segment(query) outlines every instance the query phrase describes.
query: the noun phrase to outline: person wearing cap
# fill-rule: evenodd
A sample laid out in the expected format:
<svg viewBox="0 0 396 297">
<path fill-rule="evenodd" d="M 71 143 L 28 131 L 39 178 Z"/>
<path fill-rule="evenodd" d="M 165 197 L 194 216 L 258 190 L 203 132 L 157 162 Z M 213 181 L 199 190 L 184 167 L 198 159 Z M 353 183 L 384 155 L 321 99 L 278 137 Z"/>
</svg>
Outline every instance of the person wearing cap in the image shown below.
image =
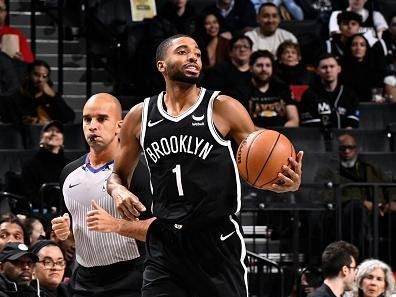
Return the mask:
<svg viewBox="0 0 396 297">
<path fill-rule="evenodd" d="M 65 271 L 66 263 L 63 253 L 60 247 L 56 242 L 49 240 L 39 240 L 31 246 L 30 250 L 39 257 L 34 266 L 34 274 L 40 286 L 40 297 L 63 297 L 70 296 L 66 285 L 63 281 Z"/>
<path fill-rule="evenodd" d="M 44 124 L 52 120 L 58 120 L 64 123 L 73 121 L 75 117 L 74 111 L 70 108 L 61 96 L 54 90 L 53 85 L 50 79 L 51 68 L 47 62 L 40 60 L 35 60 L 34 62 L 28 65 L 22 87 L 15 93 L 7 98 L 7 101 L 13 113 L 10 115 L 10 119 L 15 123 L 28 125 L 33 124 Z"/>
<path fill-rule="evenodd" d="M 40 134 L 40 147 L 38 152 L 30 159 L 25 162 L 22 167 L 22 177 L 24 188 L 24 193 L 27 199 L 32 205 L 33 209 L 45 208 L 57 206 L 58 205 L 46 205 L 45 202 L 41 206 L 40 197 L 40 188 L 43 183 L 54 182 L 58 182 L 61 171 L 69 161 L 64 154 L 63 148 L 64 138 L 63 134 L 64 130 L 62 123 L 59 121 L 51 121 L 46 124 L 43 127 Z"/>
<path fill-rule="evenodd" d="M 0 253 L 0 297 L 11 296 L 16 296 L 31 297 L 40 296 L 35 289 L 30 284 L 32 280 L 33 269 L 34 263 L 38 261 L 38 257 L 33 253 L 29 251 L 28 246 L 22 243 L 8 243 Z"/>
</svg>

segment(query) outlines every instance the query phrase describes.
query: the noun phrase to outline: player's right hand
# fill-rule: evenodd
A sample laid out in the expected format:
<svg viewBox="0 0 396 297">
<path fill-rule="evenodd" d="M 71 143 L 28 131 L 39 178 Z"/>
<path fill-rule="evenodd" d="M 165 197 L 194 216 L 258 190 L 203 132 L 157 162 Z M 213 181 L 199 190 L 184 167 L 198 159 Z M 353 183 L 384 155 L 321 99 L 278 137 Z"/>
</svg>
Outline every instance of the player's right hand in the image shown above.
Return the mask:
<svg viewBox="0 0 396 297">
<path fill-rule="evenodd" d="M 51 222 L 52 226 L 52 228 L 56 236 L 59 240 L 65 240 L 69 237 L 70 233 L 70 228 L 71 224 L 69 215 L 70 214 L 66 213 L 61 217 L 54 218 Z"/>
<path fill-rule="evenodd" d="M 117 209 L 124 219 L 131 220 L 137 220 L 141 212 L 144 212 L 146 209 L 144 205 L 140 202 L 137 196 L 132 193 L 123 186 L 119 185 L 116 189 L 113 190 L 112 195 Z"/>
</svg>

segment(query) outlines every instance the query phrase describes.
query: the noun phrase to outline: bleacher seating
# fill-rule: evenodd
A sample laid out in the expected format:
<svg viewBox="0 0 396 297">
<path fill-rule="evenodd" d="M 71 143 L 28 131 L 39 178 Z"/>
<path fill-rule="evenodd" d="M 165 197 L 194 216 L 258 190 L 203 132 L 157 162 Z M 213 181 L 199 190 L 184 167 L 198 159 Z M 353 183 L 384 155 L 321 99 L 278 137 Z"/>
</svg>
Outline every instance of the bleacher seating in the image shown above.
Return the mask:
<svg viewBox="0 0 396 297">
<path fill-rule="evenodd" d="M 320 128 L 306 128 L 308 127 L 292 128 L 277 127 L 273 129 L 278 131 L 288 137 L 293 144 L 296 151 L 302 150 L 308 152 L 326 152 L 326 145 L 324 137 L 322 132 Z"/>
<path fill-rule="evenodd" d="M 361 152 L 390 152 L 391 150 L 390 139 L 387 135 L 386 130 L 378 130 L 356 129 L 340 129 L 334 130 L 333 143 L 333 151 L 338 151 L 338 144 L 337 139 L 339 135 L 345 134 L 349 134 L 355 137 Z"/>
<path fill-rule="evenodd" d="M 396 119 L 396 103 L 386 103 L 380 104 L 368 102 L 369 103 L 360 103 L 359 109 L 360 111 L 360 123 L 359 127 L 362 129 L 385 129 L 390 122 L 394 122 Z"/>
<path fill-rule="evenodd" d="M 24 147 L 22 132 L 20 128 L 12 124 L 7 124 L 1 123 L 0 126 L 0 149 L 23 149 Z"/>
</svg>

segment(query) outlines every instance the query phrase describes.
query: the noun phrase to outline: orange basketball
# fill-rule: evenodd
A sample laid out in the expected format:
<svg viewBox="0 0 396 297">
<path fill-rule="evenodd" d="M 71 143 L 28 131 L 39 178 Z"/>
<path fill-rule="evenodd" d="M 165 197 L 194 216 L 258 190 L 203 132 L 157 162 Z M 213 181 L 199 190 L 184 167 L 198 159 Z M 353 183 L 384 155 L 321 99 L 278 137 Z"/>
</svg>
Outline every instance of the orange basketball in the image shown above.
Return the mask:
<svg viewBox="0 0 396 297">
<path fill-rule="evenodd" d="M 252 133 L 242 141 L 238 148 L 236 157 L 238 169 L 241 176 L 247 183 L 254 187 L 262 189 L 271 189 L 271 185 L 278 182 L 278 173 L 282 171 L 282 165 L 289 165 L 289 157 L 296 157 L 295 151 L 293 145 L 286 136 L 276 131 L 270 130 L 260 130 Z"/>
</svg>

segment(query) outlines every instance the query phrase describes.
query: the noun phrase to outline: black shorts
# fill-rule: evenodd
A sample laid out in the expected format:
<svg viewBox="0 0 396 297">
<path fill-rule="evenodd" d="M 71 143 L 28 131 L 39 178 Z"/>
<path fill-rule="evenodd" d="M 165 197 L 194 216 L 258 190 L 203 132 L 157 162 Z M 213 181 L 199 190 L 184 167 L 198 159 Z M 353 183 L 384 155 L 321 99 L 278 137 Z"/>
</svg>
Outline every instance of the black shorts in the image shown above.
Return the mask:
<svg viewBox="0 0 396 297">
<path fill-rule="evenodd" d="M 153 222 L 148 231 L 146 242 L 146 258 L 143 282 L 142 297 L 164 297 L 168 296 L 177 297 L 248 297 L 247 272 L 244 262 L 246 251 L 240 228 L 235 217 L 230 217 L 200 229 L 188 229 L 183 226 L 166 223 L 157 220 Z"/>
<path fill-rule="evenodd" d="M 112 296 L 123 297 L 140 297 L 141 293 L 143 268 L 143 260 L 141 257 L 133 260 L 121 262 L 105 266 L 101 266 L 88 268 L 78 265 L 70 280 L 71 297 L 77 297 L 89 296 L 92 297 L 108 297 Z"/>
</svg>

